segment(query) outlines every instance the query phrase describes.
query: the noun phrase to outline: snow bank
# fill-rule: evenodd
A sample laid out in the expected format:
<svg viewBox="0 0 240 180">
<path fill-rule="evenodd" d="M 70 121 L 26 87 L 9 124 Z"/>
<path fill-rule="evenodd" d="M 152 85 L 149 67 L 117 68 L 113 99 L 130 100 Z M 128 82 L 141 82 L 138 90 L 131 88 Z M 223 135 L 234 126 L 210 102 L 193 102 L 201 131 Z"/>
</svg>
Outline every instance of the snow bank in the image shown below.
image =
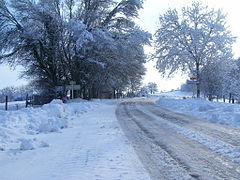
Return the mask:
<svg viewBox="0 0 240 180">
<path fill-rule="evenodd" d="M 173 99 L 177 99 L 188 98 L 192 98 L 193 94 L 192 92 L 185 92 L 178 90 L 174 90 L 176 91 L 164 92 L 158 93 L 154 95 L 150 95 L 152 96 L 159 97 L 165 97 L 165 98 L 167 97 Z"/>
<path fill-rule="evenodd" d="M 164 98 L 160 98 L 156 103 L 160 105 L 176 111 L 191 115 L 208 120 L 212 122 L 221 124 L 226 125 L 237 128 L 240 128 L 240 105 L 238 104 L 232 104 L 220 102 L 212 102 L 202 99 L 176 99 Z"/>
<path fill-rule="evenodd" d="M 0 180 L 43 180 L 47 179 L 52 180 L 102 180 L 150 180 L 150 178 L 137 156 L 131 143 L 124 134 L 115 116 L 116 106 L 119 101 L 113 100 L 99 100 L 89 101 L 75 100 L 63 105 L 60 102 L 55 104 L 52 103 L 43 107 L 44 111 L 57 106 L 56 116 L 62 113 L 68 120 L 68 128 L 63 130 L 59 133 L 42 134 L 32 135 L 38 139 L 20 139 L 18 147 L 18 151 L 27 151 L 13 155 L 8 151 L 4 152 L 0 152 Z M 46 141 L 50 144 L 50 148 L 40 148 L 36 149 L 36 142 L 39 147 L 49 146 L 40 141 Z M 58 110 L 63 108 L 65 110 L 59 112 Z M 60 109 L 58 106 L 60 104 Z M 87 113 L 82 113 L 87 111 Z"/>
<path fill-rule="evenodd" d="M 36 108 L 26 108 L 16 111 L 6 111 L 0 110 L 0 150 L 18 149 L 19 150 L 29 150 L 33 149 L 37 147 L 48 147 L 48 144 L 44 142 L 38 142 L 34 135 L 41 133 L 58 132 L 60 129 L 67 128 L 69 124 L 69 120 L 85 112 L 89 109 L 97 105 L 95 102 L 91 103 L 82 101 L 81 102 L 69 103 L 65 104 L 60 100 L 53 100 L 51 103 L 43 105 L 42 107 Z"/>
</svg>

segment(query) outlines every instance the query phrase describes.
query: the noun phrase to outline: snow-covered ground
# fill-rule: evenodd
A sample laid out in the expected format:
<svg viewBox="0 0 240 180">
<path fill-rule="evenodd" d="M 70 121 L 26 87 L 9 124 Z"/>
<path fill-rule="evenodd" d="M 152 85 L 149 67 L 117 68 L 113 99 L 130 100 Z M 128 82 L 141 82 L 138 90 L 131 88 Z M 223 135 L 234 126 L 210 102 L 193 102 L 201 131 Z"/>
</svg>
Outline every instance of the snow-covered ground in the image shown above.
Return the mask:
<svg viewBox="0 0 240 180">
<path fill-rule="evenodd" d="M 156 97 L 160 97 L 158 96 L 162 97 L 166 97 L 176 99 L 180 99 L 185 97 L 186 98 L 192 98 L 193 94 L 192 92 L 188 92 L 176 91 L 178 90 L 174 91 L 164 92 L 154 94 L 154 95 L 151 96 Z"/>
<path fill-rule="evenodd" d="M 182 93 L 181 91 L 177 91 L 168 93 L 160 94 L 159 93 L 160 98 L 156 103 L 162 106 L 166 107 L 175 111 L 180 112 L 191 115 L 208 120 L 211 122 L 217 123 L 230 126 L 236 128 L 240 128 L 240 105 L 238 104 L 232 104 L 220 102 L 211 102 L 207 100 L 203 99 L 184 99 L 181 97 L 188 97 L 186 93 Z"/>
<path fill-rule="evenodd" d="M 0 111 L 0 179 L 3 180 L 46 180 L 80 180 L 131 180 L 136 179 L 141 180 L 146 180 L 151 179 L 140 162 L 131 144 L 124 135 L 115 116 L 115 110 L 117 105 L 117 101 L 100 101 L 87 102 L 83 101 L 64 104 L 59 100 L 56 100 L 51 103 L 38 108 L 26 108 L 16 111 Z"/>
<path fill-rule="evenodd" d="M 59 100 L 55 100 L 50 103 L 38 108 L 25 108 L 15 111 L 8 111 L 0 110 L 0 180 L 43 180 L 47 179 L 52 180 L 116 180 L 149 180 L 150 178 L 137 156 L 132 145 L 125 136 L 116 118 L 115 111 L 119 101 L 111 100 L 98 100 L 90 101 L 77 100 L 64 104 Z M 188 114 L 214 122 L 231 126 L 236 128 L 240 128 L 240 109 L 238 104 L 234 104 L 211 102 L 201 99 L 191 99 L 191 93 L 182 93 L 178 91 L 166 93 L 161 93 L 152 97 L 151 101 L 158 99 L 156 103 L 160 105 L 176 111 Z M 238 150 L 233 149 L 213 140 L 199 134 L 193 130 L 186 130 L 177 126 L 163 122 L 164 126 L 168 126 L 193 140 L 195 140 L 213 150 L 229 157 L 239 163 L 235 156 L 239 154 Z"/>
</svg>

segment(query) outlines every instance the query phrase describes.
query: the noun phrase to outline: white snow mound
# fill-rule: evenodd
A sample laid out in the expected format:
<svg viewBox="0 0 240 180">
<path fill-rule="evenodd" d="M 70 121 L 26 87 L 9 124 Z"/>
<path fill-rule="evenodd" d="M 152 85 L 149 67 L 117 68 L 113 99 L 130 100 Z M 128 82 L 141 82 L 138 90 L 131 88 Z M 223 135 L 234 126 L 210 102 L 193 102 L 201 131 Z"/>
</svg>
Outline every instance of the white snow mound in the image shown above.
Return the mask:
<svg viewBox="0 0 240 180">
<path fill-rule="evenodd" d="M 213 102 L 202 99 L 178 99 L 164 98 L 160 98 L 156 103 L 160 105 L 176 111 L 191 115 L 208 120 L 208 121 L 221 124 L 230 126 L 236 128 L 240 128 L 240 105 L 238 104 L 232 104 L 220 102 Z"/>
<path fill-rule="evenodd" d="M 8 111 L 0 110 L 0 151 L 8 150 L 12 149 L 25 150 L 29 150 L 33 149 L 37 147 L 46 147 L 50 146 L 47 143 L 43 142 L 38 143 L 32 140 L 34 135 L 41 133 L 58 132 L 60 129 L 67 128 L 70 120 L 87 111 L 91 108 L 97 106 L 97 103 L 91 103 L 83 101 L 79 102 L 71 103 L 64 104 L 61 100 L 55 99 L 50 103 L 38 108 L 25 108 L 15 111 Z"/>
</svg>

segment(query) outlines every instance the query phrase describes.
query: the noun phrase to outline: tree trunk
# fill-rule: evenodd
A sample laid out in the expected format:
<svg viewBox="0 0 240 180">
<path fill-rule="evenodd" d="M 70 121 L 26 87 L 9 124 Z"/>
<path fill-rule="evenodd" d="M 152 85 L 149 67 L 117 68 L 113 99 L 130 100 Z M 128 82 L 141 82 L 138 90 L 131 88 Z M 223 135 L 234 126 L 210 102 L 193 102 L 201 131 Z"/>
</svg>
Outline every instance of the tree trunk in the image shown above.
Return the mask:
<svg viewBox="0 0 240 180">
<path fill-rule="evenodd" d="M 197 78 L 196 76 L 197 80 L 197 85 L 196 83 L 197 89 L 197 98 L 200 98 L 200 75 L 199 68 L 199 64 L 197 61 L 196 66 L 196 72 Z"/>
<path fill-rule="evenodd" d="M 7 112 L 8 108 L 8 96 L 6 96 L 5 103 L 5 109 Z"/>
<path fill-rule="evenodd" d="M 97 87 L 96 89 L 94 83 L 92 86 L 92 98 L 97 98 Z"/>
<path fill-rule="evenodd" d="M 232 97 L 232 104 L 236 103 L 235 102 L 233 94 Z"/>
<path fill-rule="evenodd" d="M 229 93 L 229 103 L 231 103 L 232 95 L 233 94 Z"/>
<path fill-rule="evenodd" d="M 113 99 L 116 99 L 116 90 L 114 88 L 113 93 Z"/>
<path fill-rule="evenodd" d="M 212 95 L 213 94 L 209 94 L 208 100 L 211 101 L 213 100 Z"/>
<path fill-rule="evenodd" d="M 93 96 L 93 93 L 92 88 L 88 88 L 88 100 L 91 100 Z"/>
<path fill-rule="evenodd" d="M 87 99 L 86 92 L 86 87 L 84 87 L 83 90 L 83 99 Z"/>
</svg>

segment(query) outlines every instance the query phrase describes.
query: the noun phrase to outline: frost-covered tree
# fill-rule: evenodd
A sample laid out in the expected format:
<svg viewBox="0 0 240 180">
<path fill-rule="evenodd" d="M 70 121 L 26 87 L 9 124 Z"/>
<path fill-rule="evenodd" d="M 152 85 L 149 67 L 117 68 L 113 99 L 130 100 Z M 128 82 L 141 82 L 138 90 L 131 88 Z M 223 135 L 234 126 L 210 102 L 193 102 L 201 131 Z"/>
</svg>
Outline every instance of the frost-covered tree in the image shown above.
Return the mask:
<svg viewBox="0 0 240 180">
<path fill-rule="evenodd" d="M 16 88 L 14 87 L 4 87 L 6 88 L 0 89 L 0 101 L 1 103 L 5 102 L 6 98 L 5 100 L 6 96 L 8 96 L 8 101 L 13 101 L 15 92 L 16 92 Z"/>
<path fill-rule="evenodd" d="M 0 41 L 2 46 L 0 48 L 0 56 L 2 57 L 2 61 L 8 60 L 11 64 L 15 65 L 19 64 L 26 68 L 25 75 L 29 76 L 44 85 L 44 87 L 53 87 L 59 84 L 62 77 L 61 68 L 60 64 L 62 60 L 61 48 L 59 43 L 62 36 L 62 28 L 59 9 L 60 5 L 58 1 L 47 1 L 41 0 L 41 1 L 19 0 L 12 0 L 9 2 L 1 0 L 0 7 L 0 12 L 1 16 L 0 23 L 1 28 L 0 29 Z"/>
<path fill-rule="evenodd" d="M 56 86 L 68 84 L 72 79 L 82 86 L 82 95 L 97 96 L 102 88 L 106 86 L 113 91 L 126 88 L 131 86 L 132 79 L 136 78 L 139 82 L 145 71 L 143 64 L 145 61 L 143 46 L 149 42 L 150 35 L 135 25 L 134 20 L 138 15 L 138 11 L 142 6 L 142 0 L 123 0 L 119 1 L 109 0 L 82 0 L 78 1 L 74 0 L 38 0 L 34 1 L 30 0 L 9 0 L 11 1 L 0 0 L 0 62 L 8 62 L 14 65 L 19 64 L 24 66 L 26 70 L 23 75 L 30 77 L 41 86 L 50 90 Z"/>
<path fill-rule="evenodd" d="M 33 93 L 34 92 L 34 88 L 30 85 L 26 85 L 24 86 L 20 86 L 16 87 L 10 86 L 12 87 L 6 87 L 2 89 L 0 89 L 0 102 L 5 102 L 5 99 L 7 95 L 8 97 L 8 101 L 23 100 L 27 99 L 26 98 L 26 95 L 29 94 L 29 95 Z"/>
<path fill-rule="evenodd" d="M 153 94 L 157 92 L 158 91 L 157 84 L 153 82 L 149 82 L 147 85 L 148 88 L 150 93 Z"/>
<path fill-rule="evenodd" d="M 148 96 L 149 94 L 149 89 L 146 85 L 142 87 L 141 87 L 138 93 L 138 96 Z"/>
<path fill-rule="evenodd" d="M 229 89 L 230 84 L 229 77 L 229 72 L 231 72 L 235 65 L 235 62 L 233 61 L 219 60 L 211 62 L 210 63 L 209 61 L 207 65 L 202 68 L 200 72 L 201 82 L 201 90 L 211 101 L 213 96 L 217 96 L 217 97 L 226 95 L 227 94 L 226 90 Z"/>
<path fill-rule="evenodd" d="M 230 93 L 236 98 L 239 100 L 240 98 L 240 72 L 240 57 L 231 64 L 231 68 L 228 69 L 227 74 L 225 77 L 224 82 L 224 87 L 223 91 L 225 95 L 229 95 Z"/>
<path fill-rule="evenodd" d="M 231 59 L 232 55 L 231 50 L 232 52 L 231 46 L 235 39 L 231 34 L 226 25 L 226 16 L 219 10 L 210 9 L 198 2 L 193 2 L 190 7 L 184 7 L 180 13 L 175 9 L 169 10 L 159 18 L 160 26 L 155 35 L 156 38 L 155 43 L 155 58 L 157 58 L 157 69 L 164 74 L 170 75 L 178 70 L 187 71 L 196 77 L 199 82 L 197 85 L 197 97 L 201 96 L 200 95 L 201 74 L 200 73 L 202 68 L 210 63 L 220 59 L 223 60 L 223 59 L 227 60 Z"/>
</svg>

